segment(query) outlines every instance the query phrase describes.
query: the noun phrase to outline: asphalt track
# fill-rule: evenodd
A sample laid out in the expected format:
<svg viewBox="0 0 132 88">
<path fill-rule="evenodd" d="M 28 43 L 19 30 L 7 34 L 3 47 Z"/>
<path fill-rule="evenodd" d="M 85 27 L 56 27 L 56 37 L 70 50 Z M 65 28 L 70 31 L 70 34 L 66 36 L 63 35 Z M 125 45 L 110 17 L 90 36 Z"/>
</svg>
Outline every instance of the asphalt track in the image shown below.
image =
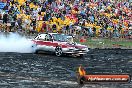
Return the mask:
<svg viewBox="0 0 132 88">
<path fill-rule="evenodd" d="M 123 83 L 125 84 L 117 83 L 107 83 L 91 84 L 87 84 L 83 86 L 78 85 L 76 77 L 77 68 L 81 63 L 87 71 L 87 74 L 96 74 L 94 73 L 103 74 L 113 74 L 111 73 L 117 74 L 121 73 L 122 74 L 128 74 L 132 75 L 132 50 L 109 49 L 101 49 L 103 50 L 94 49 L 89 52 L 84 58 L 66 56 L 58 57 L 54 55 L 50 54 L 32 54 L 12 53 L 0 53 L 0 88 L 132 88 L 132 81 L 129 83 Z"/>
</svg>

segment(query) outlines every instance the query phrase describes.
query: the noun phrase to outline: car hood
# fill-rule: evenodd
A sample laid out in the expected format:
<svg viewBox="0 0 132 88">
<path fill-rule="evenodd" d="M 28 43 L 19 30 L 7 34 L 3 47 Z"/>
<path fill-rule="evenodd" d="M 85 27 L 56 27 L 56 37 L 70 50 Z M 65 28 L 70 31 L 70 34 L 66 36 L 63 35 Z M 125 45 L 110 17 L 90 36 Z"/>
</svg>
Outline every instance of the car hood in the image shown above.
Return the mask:
<svg viewBox="0 0 132 88">
<path fill-rule="evenodd" d="M 89 48 L 85 45 L 78 44 L 74 46 L 76 47 L 75 48 L 81 49 L 84 48 Z"/>
<path fill-rule="evenodd" d="M 85 45 L 84 45 L 76 43 L 72 43 L 72 44 L 65 42 L 62 43 L 65 44 L 69 47 L 74 47 L 78 49 L 87 48 L 89 48 Z"/>
</svg>

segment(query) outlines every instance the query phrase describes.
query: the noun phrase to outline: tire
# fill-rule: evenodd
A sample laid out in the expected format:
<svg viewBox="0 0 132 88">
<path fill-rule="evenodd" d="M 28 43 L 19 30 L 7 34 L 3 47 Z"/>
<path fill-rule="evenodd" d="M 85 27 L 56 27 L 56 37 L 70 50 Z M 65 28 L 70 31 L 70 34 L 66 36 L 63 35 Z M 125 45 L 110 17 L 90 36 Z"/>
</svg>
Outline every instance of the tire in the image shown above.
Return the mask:
<svg viewBox="0 0 132 88">
<path fill-rule="evenodd" d="M 85 56 L 82 54 L 80 54 L 79 57 L 83 58 Z"/>
<path fill-rule="evenodd" d="M 59 57 L 60 56 L 62 56 L 63 52 L 62 53 L 62 48 L 59 46 L 58 45 L 55 49 L 55 55 Z"/>
<path fill-rule="evenodd" d="M 37 50 L 33 53 L 38 54 L 40 52 Z"/>
</svg>

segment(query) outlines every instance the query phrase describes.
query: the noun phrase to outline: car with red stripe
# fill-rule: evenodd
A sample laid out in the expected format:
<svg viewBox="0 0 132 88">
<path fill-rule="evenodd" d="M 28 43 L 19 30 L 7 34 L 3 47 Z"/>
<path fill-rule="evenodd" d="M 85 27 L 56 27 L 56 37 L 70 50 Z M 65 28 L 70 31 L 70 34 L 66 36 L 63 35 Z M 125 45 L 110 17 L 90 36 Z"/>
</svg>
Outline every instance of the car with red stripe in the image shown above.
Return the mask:
<svg viewBox="0 0 132 88">
<path fill-rule="evenodd" d="M 88 51 L 89 51 L 87 46 L 86 45 L 82 45 L 74 42 L 73 40 L 74 40 L 73 36 L 63 34 L 53 33 L 41 33 L 43 34 L 39 34 L 32 40 L 36 45 L 37 46 L 35 54 L 36 53 L 40 52 L 39 51 L 53 52 L 57 55 L 55 56 L 62 56 L 64 54 L 70 55 L 74 55 L 83 56 L 85 53 L 86 55 Z"/>
</svg>

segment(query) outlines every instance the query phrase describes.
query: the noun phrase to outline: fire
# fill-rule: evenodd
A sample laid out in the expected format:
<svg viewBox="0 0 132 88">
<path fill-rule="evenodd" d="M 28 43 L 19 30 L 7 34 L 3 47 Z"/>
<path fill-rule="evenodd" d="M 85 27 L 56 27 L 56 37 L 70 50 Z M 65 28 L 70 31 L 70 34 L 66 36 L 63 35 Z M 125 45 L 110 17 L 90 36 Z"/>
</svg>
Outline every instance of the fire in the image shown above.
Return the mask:
<svg viewBox="0 0 132 88">
<path fill-rule="evenodd" d="M 80 66 L 78 70 L 79 71 L 79 75 L 82 76 L 86 75 L 86 72 L 82 66 Z"/>
</svg>

